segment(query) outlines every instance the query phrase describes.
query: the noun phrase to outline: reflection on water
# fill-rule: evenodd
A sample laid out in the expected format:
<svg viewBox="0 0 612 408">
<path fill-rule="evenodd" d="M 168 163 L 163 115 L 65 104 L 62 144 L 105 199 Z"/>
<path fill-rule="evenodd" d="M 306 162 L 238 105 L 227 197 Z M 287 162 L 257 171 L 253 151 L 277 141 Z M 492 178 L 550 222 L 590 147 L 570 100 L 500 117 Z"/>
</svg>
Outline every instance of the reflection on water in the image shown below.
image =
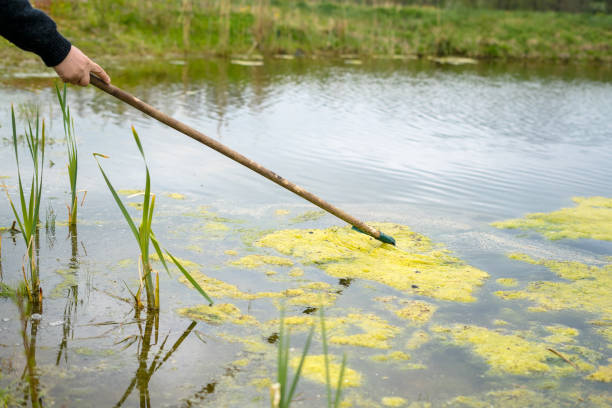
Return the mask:
<svg viewBox="0 0 612 408">
<path fill-rule="evenodd" d="M 303 274 L 292 275 L 280 266 L 251 271 L 229 265 L 234 256 L 265 252 L 251 243 L 268 231 L 289 228 L 316 228 L 342 224 L 331 217 L 293 222 L 312 208 L 276 186 L 94 89 L 71 89 L 69 96 L 79 139 L 79 189 L 88 191 L 77 228 L 66 228 L 67 179 L 59 108 L 49 79 L 5 76 L 0 86 L 0 172 L 1 182 L 14 192 L 17 183 L 7 123 L 10 102 L 27 114 L 36 101 L 50 128 L 49 158 L 55 165 L 45 169 L 46 222 L 38 245 L 45 308 L 40 321 L 22 304 L 0 298 L 0 348 L 0 391 L 19 382 L 22 395 L 31 405 L 104 406 L 268 406 L 266 380 L 275 378 L 274 353 L 279 334 L 268 323 L 279 316 L 273 300 L 248 298 L 259 292 L 277 293 L 304 284 L 328 285 L 336 300 L 328 315 L 359 311 L 381 317 L 399 329 L 388 355 L 365 348 L 350 349 L 349 366 L 365 374 L 365 388 L 347 393 L 354 406 L 379 406 L 382 397 L 400 395 L 408 400 L 442 404 L 460 395 L 485 393 L 514 386 L 534 388 L 542 396 L 557 398 L 564 386 L 600 395 L 605 385 L 585 381 L 585 372 L 562 378 L 491 377 L 484 362 L 465 349 L 444 342 L 454 334 L 438 335 L 432 327 L 465 324 L 534 335 L 541 327 L 562 324 L 581 330 L 581 336 L 566 349 L 589 355 L 592 364 L 604 364 L 607 344 L 579 311 L 538 314 L 526 310 L 529 305 L 505 302 L 492 294 L 501 288 L 495 279 L 512 277 L 521 283 L 559 279 L 535 265 L 523 265 L 506 258 L 508 252 L 530 253 L 534 258 L 559 258 L 602 264 L 612 252 L 609 242 L 573 241 L 556 242 L 494 230 L 488 223 L 570 205 L 572 196 L 611 196 L 612 73 L 605 67 L 496 65 L 483 63 L 473 67 L 438 67 L 422 61 L 408 63 L 375 61 L 357 67 L 303 60 L 268 62 L 262 67 L 235 66 L 222 61 L 193 60 L 181 66 L 145 61 L 109 69 L 115 84 L 361 218 L 405 224 L 453 250 L 458 258 L 492 275 L 469 304 L 426 299 L 437 308 L 431 325 L 416 326 L 399 320 L 391 308 L 417 297 L 360 279 L 327 276 L 315 263 L 302 265 Z M 128 127 L 134 123 L 144 142 L 158 204 L 155 229 L 161 242 L 207 276 L 232 283 L 242 298 L 231 299 L 242 314 L 255 317 L 252 325 L 196 323 L 179 316 L 176 310 L 200 304 L 200 299 L 173 276 L 161 275 L 161 312 L 133 316 L 128 288 L 137 287 L 136 250 L 90 155 L 95 152 L 111 155 L 111 176 L 120 190 L 141 187 L 144 176 Z M 0 230 L 0 283 L 14 286 L 21 279 L 24 245 L 13 230 Z M 322 389 L 304 380 L 302 406 L 317 406 Z M 306 319 L 318 310 L 318 305 L 298 304 L 290 312 Z M 0 204 L 0 227 L 10 227 L 12 220 L 8 206 Z M 409 364 L 390 361 L 392 350 L 411 354 Z M 5 366 L 20 367 L 19 375 L 11 374 Z M 181 193 L 182 200 L 162 193 Z M 585 406 L 596 405 L 584 395 Z M 305 339 L 296 334 L 296 347 Z"/>
</svg>

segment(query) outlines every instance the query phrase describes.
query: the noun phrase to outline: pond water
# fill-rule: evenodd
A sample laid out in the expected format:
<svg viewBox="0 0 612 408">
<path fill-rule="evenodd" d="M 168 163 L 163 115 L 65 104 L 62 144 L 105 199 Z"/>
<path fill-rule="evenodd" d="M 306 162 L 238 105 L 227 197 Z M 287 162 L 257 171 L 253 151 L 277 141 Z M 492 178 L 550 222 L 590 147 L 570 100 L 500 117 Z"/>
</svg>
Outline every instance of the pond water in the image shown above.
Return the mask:
<svg viewBox="0 0 612 408">
<path fill-rule="evenodd" d="M 11 140 L 10 105 L 14 104 L 20 132 L 28 113 L 38 108 L 48 130 L 39 261 L 44 300 L 42 317 L 21 316 L 13 299 L 0 299 L 0 396 L 13 405 L 32 398 L 34 387 L 43 406 L 269 406 L 269 383 L 276 379 L 276 346 L 280 308 L 297 323 L 292 330 L 292 356 L 299 356 L 309 322 L 318 322 L 317 308 L 323 304 L 330 329 L 330 353 L 340 358 L 345 352 L 353 381 L 344 389 L 345 406 L 611 406 L 612 303 L 596 289 L 612 289 L 610 214 L 590 219 L 603 236 L 586 232 L 577 239 L 549 239 L 550 224 L 530 229 L 500 229 L 491 223 L 577 206 L 573 197 L 612 197 L 612 72 L 604 67 L 495 65 L 441 66 L 428 62 L 375 61 L 361 65 L 311 61 L 268 61 L 261 67 L 200 60 L 196 61 L 141 61 L 108 67 L 115 84 L 367 222 L 379 222 L 400 236 L 399 255 L 356 233 L 328 227 L 344 227 L 344 223 L 224 157 L 94 89 L 69 89 L 68 98 L 75 120 L 79 152 L 79 190 L 87 191 L 76 232 L 66 226 L 69 189 L 61 116 L 51 78 L 7 70 L 0 82 L 0 180 L 15 198 L 17 175 Z M 91 155 L 96 151 L 109 157 L 100 161 L 117 190 L 138 190 L 144 188 L 144 166 L 129 128 L 133 125 L 142 139 L 157 199 L 154 228 L 161 245 L 186 262 L 219 306 L 215 316 L 206 313 L 206 302 L 171 269 L 170 276 L 157 264 L 160 274 L 160 313 L 137 312 L 129 298 L 138 285 L 138 248 Z M 4 228 L 1 232 L 0 281 L 13 287 L 21 280 L 25 249 L 21 236 Z M 315 379 L 317 367 L 311 367 L 300 382 L 295 406 L 324 406 L 325 386 Z M 584 282 L 596 282 L 591 292 L 568 284 L 586 284 L 547 260 L 572 261 L 596 267 Z M 0 227 L 11 227 L 13 218 L 7 199 L 0 207 Z M 122 197 L 136 218 L 142 196 L 126 193 Z M 312 242 L 281 231 L 300 228 L 321 239 Z M 574 214 L 551 222 L 580 229 Z M 316 333 L 310 355 L 321 355 L 321 335 Z M 563 284 L 557 292 L 538 292 L 545 283 Z M 612 205 L 604 200 L 592 208 L 606 212 Z M 430 274 L 407 282 L 404 274 Z M 23 177 L 30 168 L 22 155 Z"/>
</svg>

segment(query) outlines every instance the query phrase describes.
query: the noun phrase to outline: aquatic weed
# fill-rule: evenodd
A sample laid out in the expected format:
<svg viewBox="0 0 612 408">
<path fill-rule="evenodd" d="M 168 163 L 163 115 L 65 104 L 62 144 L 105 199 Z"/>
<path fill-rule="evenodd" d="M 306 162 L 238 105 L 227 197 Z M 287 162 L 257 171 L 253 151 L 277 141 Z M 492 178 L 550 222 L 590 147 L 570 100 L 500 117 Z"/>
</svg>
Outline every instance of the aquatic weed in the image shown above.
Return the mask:
<svg viewBox="0 0 612 408">
<path fill-rule="evenodd" d="M 6 194 L 27 249 L 27 255 L 29 262 L 24 263 L 24 277 L 30 301 L 37 301 L 33 294 L 39 291 L 39 281 L 38 270 L 35 260 L 37 241 L 36 236 L 38 232 L 39 218 L 43 179 L 45 148 L 45 123 L 39 119 L 37 112 L 34 127 L 29 119 L 25 131 L 25 139 L 33 165 L 32 178 L 29 192 L 26 192 L 22 181 L 19 157 L 15 113 L 12 105 L 11 108 L 12 138 L 18 174 L 19 206 L 19 211 L 10 196 L 8 188 L 4 186 Z M 30 278 L 28 282 L 25 270 L 25 264 L 28 265 Z M 39 292 L 38 300 L 42 296 Z"/>
<path fill-rule="evenodd" d="M 78 165 L 78 155 L 76 138 L 74 128 L 74 121 L 70 113 L 70 109 L 67 103 L 67 96 L 66 94 L 67 88 L 65 83 L 62 93 L 56 83 L 56 91 L 62 112 L 63 125 L 66 142 L 68 158 L 68 167 L 67 165 L 71 191 L 71 199 L 70 204 L 68 207 L 68 221 L 69 225 L 76 225 L 77 219 L 77 201 L 78 199 L 76 187 L 77 183 Z"/>
<path fill-rule="evenodd" d="M 106 183 L 131 230 L 139 246 L 140 251 L 139 264 L 139 272 L 140 286 L 137 293 L 133 295 L 138 307 L 143 307 L 140 297 L 144 286 L 147 297 L 147 308 L 152 309 L 159 309 L 159 275 L 155 271 L 155 286 L 152 275 L 154 271 L 151 265 L 149 253 L 149 244 L 153 245 L 155 251 L 164 268 L 169 272 L 162 250 L 152 230 L 152 225 L 155 202 L 155 195 L 151 193 L 150 184 L 151 186 L 150 174 L 143 148 L 135 128 L 132 125 L 132 134 L 145 164 L 146 175 L 145 186 L 142 208 L 142 218 L 140 226 L 137 228 L 115 189 L 98 161 L 98 157 L 107 158 L 109 157 L 98 153 L 92 153 L 95 159 Z M 166 251 L 168 255 L 183 274 L 209 302 L 213 303 L 202 288 L 195 281 L 175 257 Z"/>
<path fill-rule="evenodd" d="M 314 331 L 314 324 L 311 328 L 302 352 L 301 358 L 293 377 L 290 388 L 288 386 L 288 373 L 289 361 L 290 339 L 290 333 L 285 333 L 284 314 L 284 310 L 281 310 L 280 325 L 278 340 L 277 373 L 277 383 L 271 386 L 271 408 L 288 408 L 291 404 L 301 374 L 305 359 L 309 349 Z"/>
</svg>

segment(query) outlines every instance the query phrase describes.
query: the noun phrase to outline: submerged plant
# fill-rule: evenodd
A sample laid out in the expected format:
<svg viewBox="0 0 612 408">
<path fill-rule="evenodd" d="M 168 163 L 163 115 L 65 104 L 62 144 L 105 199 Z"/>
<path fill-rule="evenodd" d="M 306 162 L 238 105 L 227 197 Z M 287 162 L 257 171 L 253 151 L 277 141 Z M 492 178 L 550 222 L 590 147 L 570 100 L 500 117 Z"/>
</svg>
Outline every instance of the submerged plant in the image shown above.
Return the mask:
<svg viewBox="0 0 612 408">
<path fill-rule="evenodd" d="M 5 191 L 27 249 L 27 255 L 29 262 L 24 262 L 24 277 L 30 301 L 34 301 L 38 298 L 32 294 L 38 292 L 39 286 L 38 270 L 36 264 L 35 259 L 39 221 L 40 207 L 42 191 L 45 149 L 45 122 L 39 120 L 38 113 L 33 127 L 29 119 L 25 131 L 25 139 L 33 166 L 31 182 L 29 191 L 26 190 L 22 181 L 19 157 L 15 113 L 11 106 L 12 136 L 18 175 L 18 187 L 19 199 L 17 205 L 13 202 L 6 186 Z M 29 265 L 29 281 L 26 275 L 25 264 Z"/>
<path fill-rule="evenodd" d="M 108 178 L 99 162 L 98 157 L 107 158 L 109 157 L 98 153 L 93 154 L 106 183 L 131 230 L 139 246 L 140 251 L 139 264 L 139 272 L 140 286 L 134 297 L 139 308 L 145 307 L 141 300 L 142 289 L 144 288 L 147 298 L 147 308 L 152 309 L 159 309 L 159 275 L 155 271 L 155 285 L 152 280 L 154 271 L 151 265 L 149 244 L 153 245 L 155 251 L 164 268 L 169 271 L 160 246 L 152 230 L 152 225 L 155 202 L 155 195 L 150 192 L 150 175 L 143 148 L 136 130 L 132 126 L 132 134 L 145 164 L 146 175 L 145 186 L 142 208 L 142 219 L 138 229 L 115 189 Z M 166 251 L 168 255 L 183 274 L 209 302 L 213 303 L 210 298 L 185 269 L 176 258 Z"/>
<path fill-rule="evenodd" d="M 77 220 L 78 196 L 76 188 L 77 183 L 78 165 L 78 158 L 77 145 L 74 127 L 74 121 L 71 116 L 69 107 L 67 104 L 66 92 L 67 88 L 65 83 L 62 93 L 56 84 L 56 91 L 62 112 L 63 124 L 68 156 L 68 167 L 67 165 L 71 191 L 71 199 L 70 204 L 68 207 L 68 219 L 69 225 L 76 225 Z"/>
</svg>

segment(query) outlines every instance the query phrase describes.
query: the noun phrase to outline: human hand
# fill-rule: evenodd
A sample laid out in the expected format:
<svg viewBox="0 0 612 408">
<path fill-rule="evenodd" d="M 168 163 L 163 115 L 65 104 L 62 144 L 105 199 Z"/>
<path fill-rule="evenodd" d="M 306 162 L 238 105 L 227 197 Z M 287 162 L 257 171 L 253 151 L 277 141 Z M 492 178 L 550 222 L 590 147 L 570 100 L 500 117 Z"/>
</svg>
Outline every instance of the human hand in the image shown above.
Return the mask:
<svg viewBox="0 0 612 408">
<path fill-rule="evenodd" d="M 74 46 L 72 46 L 67 56 L 61 63 L 54 67 L 53 67 L 58 75 L 63 81 L 82 86 L 87 86 L 90 81 L 90 73 L 93 73 L 102 79 L 105 83 L 110 84 L 110 78 L 106 72 L 101 67 L 86 56 L 81 50 Z"/>
</svg>

